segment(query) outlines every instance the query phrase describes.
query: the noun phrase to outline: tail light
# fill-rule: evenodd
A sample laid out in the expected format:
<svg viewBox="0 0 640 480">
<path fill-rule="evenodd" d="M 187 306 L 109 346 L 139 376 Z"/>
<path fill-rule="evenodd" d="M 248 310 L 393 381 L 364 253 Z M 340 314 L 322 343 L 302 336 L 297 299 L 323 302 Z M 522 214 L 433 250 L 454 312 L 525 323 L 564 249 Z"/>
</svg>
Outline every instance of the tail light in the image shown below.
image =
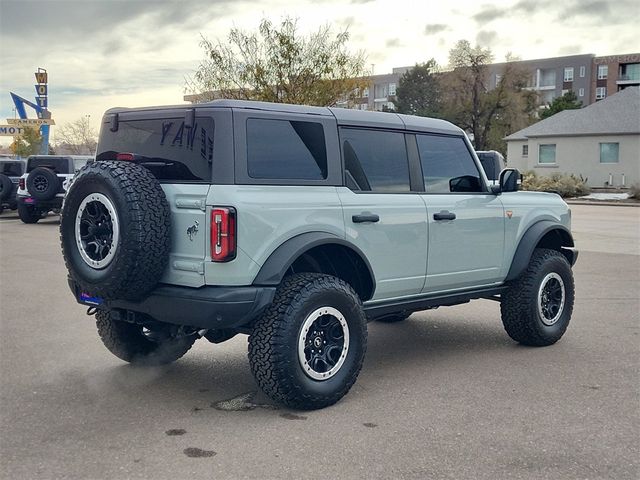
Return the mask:
<svg viewBox="0 0 640 480">
<path fill-rule="evenodd" d="M 134 161 L 135 159 L 135 154 L 131 153 L 117 153 L 116 156 L 116 160 L 121 161 Z"/>
<path fill-rule="evenodd" d="M 20 178 L 19 181 L 19 187 L 21 190 L 25 190 L 26 188 L 26 183 L 24 178 Z"/>
<path fill-rule="evenodd" d="M 226 262 L 234 259 L 236 255 L 236 210 L 230 207 L 214 207 L 211 212 L 211 222 L 210 226 L 211 230 L 211 257 L 213 262 Z"/>
</svg>

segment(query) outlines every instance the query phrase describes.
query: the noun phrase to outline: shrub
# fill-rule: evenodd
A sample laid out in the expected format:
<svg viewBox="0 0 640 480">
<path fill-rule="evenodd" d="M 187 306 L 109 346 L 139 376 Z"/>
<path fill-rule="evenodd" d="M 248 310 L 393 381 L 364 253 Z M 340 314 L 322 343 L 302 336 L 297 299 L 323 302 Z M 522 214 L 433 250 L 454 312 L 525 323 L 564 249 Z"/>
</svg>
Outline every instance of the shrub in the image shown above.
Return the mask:
<svg viewBox="0 0 640 480">
<path fill-rule="evenodd" d="M 629 189 L 629 198 L 640 200 L 640 183 L 636 183 L 636 184 L 631 185 Z"/>
<path fill-rule="evenodd" d="M 590 190 L 586 183 L 588 179 L 572 174 L 567 174 L 555 173 L 550 176 L 538 176 L 535 171 L 528 171 L 524 173 L 522 185 L 522 190 L 535 191 L 552 192 L 557 193 L 565 198 L 583 196 L 589 194 Z"/>
</svg>

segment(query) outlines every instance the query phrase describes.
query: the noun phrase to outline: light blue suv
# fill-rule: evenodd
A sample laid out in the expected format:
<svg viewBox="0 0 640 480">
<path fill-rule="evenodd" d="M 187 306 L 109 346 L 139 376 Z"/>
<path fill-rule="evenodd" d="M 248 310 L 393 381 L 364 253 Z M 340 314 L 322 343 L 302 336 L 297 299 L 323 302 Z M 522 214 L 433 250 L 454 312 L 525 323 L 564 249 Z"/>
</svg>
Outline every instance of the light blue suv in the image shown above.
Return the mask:
<svg viewBox="0 0 640 480">
<path fill-rule="evenodd" d="M 413 312 L 485 298 L 501 302 L 502 321 L 508 334 L 521 344 L 543 346 L 559 341 L 569 323 L 575 298 L 572 266 L 578 258 L 570 231 L 571 212 L 559 195 L 517 191 L 518 172 L 508 168 L 501 173 L 499 185 L 490 185 L 464 132 L 446 121 L 395 114 L 241 101 L 219 100 L 202 105 L 108 110 L 103 119 L 96 161 L 78 172 L 65 199 L 61 224 L 61 240 L 71 288 L 78 302 L 95 312 L 99 334 L 109 350 L 124 361 L 151 364 L 172 362 L 186 353 L 198 337 L 218 344 L 238 334 L 249 334 L 249 361 L 259 387 L 277 401 L 294 408 L 313 409 L 331 405 L 345 395 L 356 380 L 364 360 L 368 320 L 394 322 L 406 319 Z"/>
</svg>

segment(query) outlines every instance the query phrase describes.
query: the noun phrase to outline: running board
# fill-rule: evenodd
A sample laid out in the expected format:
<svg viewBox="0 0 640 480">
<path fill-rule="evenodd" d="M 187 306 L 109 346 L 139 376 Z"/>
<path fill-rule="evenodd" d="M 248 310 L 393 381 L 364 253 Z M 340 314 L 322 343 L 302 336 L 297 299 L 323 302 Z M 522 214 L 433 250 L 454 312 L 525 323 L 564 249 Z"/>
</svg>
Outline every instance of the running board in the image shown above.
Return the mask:
<svg viewBox="0 0 640 480">
<path fill-rule="evenodd" d="M 364 309 L 366 314 L 369 319 L 373 319 L 394 313 L 403 312 L 414 312 L 442 306 L 449 306 L 467 303 L 473 299 L 488 298 L 496 301 L 496 296 L 505 291 L 507 287 L 503 285 L 496 287 L 489 287 L 473 290 L 443 294 L 435 294 L 426 295 L 405 300 L 394 300 L 370 305 L 364 304 Z"/>
</svg>

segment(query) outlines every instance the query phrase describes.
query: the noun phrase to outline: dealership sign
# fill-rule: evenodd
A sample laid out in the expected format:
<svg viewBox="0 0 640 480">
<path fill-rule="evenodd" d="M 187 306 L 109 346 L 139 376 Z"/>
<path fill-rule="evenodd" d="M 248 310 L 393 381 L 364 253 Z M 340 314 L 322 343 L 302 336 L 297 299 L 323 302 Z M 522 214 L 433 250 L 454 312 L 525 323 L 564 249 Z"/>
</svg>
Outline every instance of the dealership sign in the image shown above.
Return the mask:
<svg viewBox="0 0 640 480">
<path fill-rule="evenodd" d="M 43 125 L 55 125 L 55 121 L 52 119 L 22 119 L 19 118 L 15 119 L 7 119 L 7 124 L 17 126 L 22 126 L 39 127 Z"/>
</svg>

